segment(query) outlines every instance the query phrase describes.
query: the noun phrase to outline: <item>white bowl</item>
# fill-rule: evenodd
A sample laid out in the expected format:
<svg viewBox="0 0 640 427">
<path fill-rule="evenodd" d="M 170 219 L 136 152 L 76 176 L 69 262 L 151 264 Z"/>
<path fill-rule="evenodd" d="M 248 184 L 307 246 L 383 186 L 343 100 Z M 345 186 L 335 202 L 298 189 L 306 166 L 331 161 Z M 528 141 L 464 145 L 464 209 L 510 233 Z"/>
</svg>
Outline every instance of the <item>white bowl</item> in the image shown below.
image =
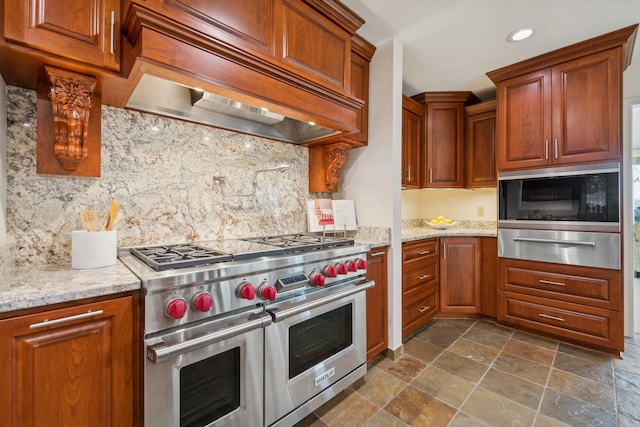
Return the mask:
<svg viewBox="0 0 640 427">
<path fill-rule="evenodd" d="M 455 221 L 450 224 L 449 224 L 442 222 L 435 224 L 433 224 L 429 222 L 427 222 L 428 225 L 433 228 L 443 230 L 447 229 L 453 226 L 458 222 Z"/>
</svg>

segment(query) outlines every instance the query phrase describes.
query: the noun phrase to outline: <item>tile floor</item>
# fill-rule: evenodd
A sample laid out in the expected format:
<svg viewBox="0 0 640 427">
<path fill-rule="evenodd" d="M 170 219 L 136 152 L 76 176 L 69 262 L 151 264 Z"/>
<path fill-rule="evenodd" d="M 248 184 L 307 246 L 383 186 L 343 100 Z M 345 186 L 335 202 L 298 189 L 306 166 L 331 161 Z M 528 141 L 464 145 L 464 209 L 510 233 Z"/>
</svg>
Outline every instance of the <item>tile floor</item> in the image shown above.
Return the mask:
<svg viewBox="0 0 640 427">
<path fill-rule="evenodd" d="M 481 320 L 465 319 L 440 319 L 432 322 L 405 343 L 405 354 L 395 361 L 380 356 L 372 362 L 365 377 L 297 424 L 296 427 L 375 426 L 448 426 L 452 427 L 499 426 L 527 426 L 544 427 L 569 426 L 640 426 L 640 334 L 627 339 L 622 361 L 550 340 L 543 339 Z"/>
</svg>

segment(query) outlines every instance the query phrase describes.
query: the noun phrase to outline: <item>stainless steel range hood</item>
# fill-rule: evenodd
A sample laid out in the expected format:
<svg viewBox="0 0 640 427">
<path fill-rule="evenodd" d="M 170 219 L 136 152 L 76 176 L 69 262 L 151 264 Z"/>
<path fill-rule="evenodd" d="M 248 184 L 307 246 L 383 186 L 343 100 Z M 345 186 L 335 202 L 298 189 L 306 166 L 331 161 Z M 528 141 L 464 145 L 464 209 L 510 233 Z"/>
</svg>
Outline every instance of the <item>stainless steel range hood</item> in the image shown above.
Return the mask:
<svg viewBox="0 0 640 427">
<path fill-rule="evenodd" d="M 289 117 L 268 110 L 259 106 L 248 105 L 228 98 L 183 85 L 149 74 L 144 74 L 135 89 L 126 106 L 128 108 L 217 127 L 225 129 L 258 136 L 290 143 L 304 143 L 340 133 L 339 131 Z"/>
</svg>

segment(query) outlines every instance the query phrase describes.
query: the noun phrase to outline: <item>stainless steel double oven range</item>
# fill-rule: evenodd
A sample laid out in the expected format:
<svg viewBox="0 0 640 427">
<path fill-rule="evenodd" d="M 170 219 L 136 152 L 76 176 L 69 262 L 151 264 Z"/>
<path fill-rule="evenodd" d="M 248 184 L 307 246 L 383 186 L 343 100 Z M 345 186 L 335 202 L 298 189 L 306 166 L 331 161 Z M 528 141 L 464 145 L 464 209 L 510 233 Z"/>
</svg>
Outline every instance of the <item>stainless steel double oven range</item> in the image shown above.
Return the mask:
<svg viewBox="0 0 640 427">
<path fill-rule="evenodd" d="M 144 293 L 144 418 L 146 427 L 245 426 L 289 426 L 301 419 L 366 373 L 366 306 L 365 291 L 375 284 L 366 279 L 366 257 L 369 245 L 356 245 L 350 239 L 301 234 L 241 240 L 201 242 L 194 244 L 153 246 L 121 249 L 120 258 L 141 280 Z"/>
</svg>

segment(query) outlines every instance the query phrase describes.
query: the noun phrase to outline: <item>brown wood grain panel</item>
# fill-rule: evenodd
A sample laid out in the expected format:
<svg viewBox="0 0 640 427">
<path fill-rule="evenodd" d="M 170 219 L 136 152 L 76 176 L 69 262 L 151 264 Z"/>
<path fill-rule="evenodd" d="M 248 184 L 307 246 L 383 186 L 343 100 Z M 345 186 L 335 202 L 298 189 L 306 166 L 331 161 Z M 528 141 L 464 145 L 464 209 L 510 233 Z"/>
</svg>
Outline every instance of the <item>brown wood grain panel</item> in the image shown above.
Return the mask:
<svg viewBox="0 0 640 427">
<path fill-rule="evenodd" d="M 428 103 L 426 110 L 426 129 L 425 127 L 427 145 L 426 158 L 425 162 L 426 166 L 424 182 L 426 187 L 442 187 L 447 188 L 464 186 L 464 103 Z"/>
<path fill-rule="evenodd" d="M 423 186 L 423 157 L 424 143 L 422 134 L 423 130 L 423 107 L 419 103 L 404 95 L 402 98 L 402 175 L 401 186 L 408 188 L 419 188 Z"/>
<path fill-rule="evenodd" d="M 426 290 L 423 297 L 416 301 L 403 307 L 402 324 L 402 335 L 403 339 L 407 337 L 428 323 L 438 312 L 439 295 L 438 286 L 432 286 Z"/>
<path fill-rule="evenodd" d="M 465 171 L 466 175 L 465 186 L 470 188 L 487 187 L 494 187 L 497 185 L 496 156 L 496 101 L 490 101 L 489 102 L 478 104 L 465 108 Z M 475 108 L 479 106 L 483 109 Z"/>
<path fill-rule="evenodd" d="M 386 350 L 388 345 L 388 328 L 387 267 L 387 255 L 388 247 L 374 248 L 368 253 L 367 260 L 367 279 L 375 281 L 375 286 L 367 290 L 366 298 L 367 300 L 367 361 L 371 360 L 376 356 Z"/>
<path fill-rule="evenodd" d="M 471 237 L 448 237 L 439 239 L 441 243 L 440 260 L 440 311 L 444 313 L 479 314 L 481 307 L 481 288 L 480 279 L 481 251 L 479 238 Z"/>
<path fill-rule="evenodd" d="M 498 278 L 497 271 L 498 267 L 497 246 L 497 238 L 493 237 L 481 237 L 481 309 L 480 311 L 482 315 L 495 319 L 497 314 L 497 300 Z"/>
</svg>

